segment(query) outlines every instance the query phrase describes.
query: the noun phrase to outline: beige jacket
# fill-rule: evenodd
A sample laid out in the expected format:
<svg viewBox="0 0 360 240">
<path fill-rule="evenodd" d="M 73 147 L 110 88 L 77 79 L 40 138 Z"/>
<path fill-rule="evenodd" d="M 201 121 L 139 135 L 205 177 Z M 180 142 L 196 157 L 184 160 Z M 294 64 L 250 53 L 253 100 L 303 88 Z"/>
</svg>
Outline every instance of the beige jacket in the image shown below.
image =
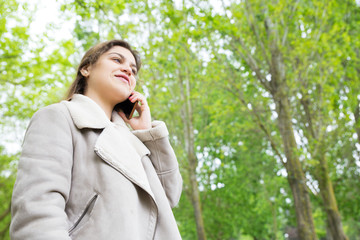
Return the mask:
<svg viewBox="0 0 360 240">
<path fill-rule="evenodd" d="M 10 229 L 10 235 L 12 240 L 63 240 L 67 239 L 102 240 L 138 240 L 157 239 L 172 240 L 181 239 L 171 208 L 177 204 L 182 191 L 182 179 L 179 172 L 177 160 L 168 140 L 168 132 L 164 122 L 154 121 L 152 129 L 131 132 L 118 114 L 114 113 L 111 122 L 106 116 L 102 109 L 91 99 L 83 95 L 74 95 L 72 100 L 51 105 L 40 110 L 34 115 L 26 132 L 22 154 L 19 162 L 17 179 L 14 188 L 12 200 L 12 219 Z"/>
</svg>

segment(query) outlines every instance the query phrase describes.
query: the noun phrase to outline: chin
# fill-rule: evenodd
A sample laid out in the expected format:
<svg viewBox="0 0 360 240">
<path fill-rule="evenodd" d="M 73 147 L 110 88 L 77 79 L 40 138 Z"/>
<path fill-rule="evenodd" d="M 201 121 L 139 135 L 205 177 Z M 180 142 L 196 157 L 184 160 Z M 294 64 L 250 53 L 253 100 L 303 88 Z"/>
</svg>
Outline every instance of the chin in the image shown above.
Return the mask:
<svg viewBox="0 0 360 240">
<path fill-rule="evenodd" d="M 116 100 L 116 104 L 119 103 L 123 102 L 128 99 L 128 96 L 124 96 L 123 98 L 117 98 Z"/>
<path fill-rule="evenodd" d="M 116 99 L 116 102 L 122 102 L 124 101 L 130 96 L 131 92 L 131 91 L 123 89 L 121 89 L 121 90 L 114 93 L 114 99 Z"/>
</svg>

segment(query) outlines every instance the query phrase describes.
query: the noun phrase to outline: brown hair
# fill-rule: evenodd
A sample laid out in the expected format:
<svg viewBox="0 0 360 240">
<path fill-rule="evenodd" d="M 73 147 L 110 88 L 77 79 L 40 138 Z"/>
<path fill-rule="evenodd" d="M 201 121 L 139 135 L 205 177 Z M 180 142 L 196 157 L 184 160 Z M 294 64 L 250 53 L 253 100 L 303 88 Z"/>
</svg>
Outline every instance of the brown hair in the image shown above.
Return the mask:
<svg viewBox="0 0 360 240">
<path fill-rule="evenodd" d="M 71 99 L 74 94 L 84 94 L 87 85 L 86 81 L 86 77 L 83 76 L 80 71 L 84 68 L 95 64 L 99 60 L 100 56 L 115 46 L 119 46 L 123 47 L 127 49 L 131 52 L 135 59 L 136 63 L 137 73 L 141 67 L 141 60 L 138 52 L 132 49 L 129 43 L 123 40 L 118 40 L 114 39 L 116 40 L 112 40 L 100 43 L 92 47 L 86 52 L 81 61 L 78 67 L 76 77 L 74 81 L 68 90 L 66 97 L 67 100 Z"/>
</svg>

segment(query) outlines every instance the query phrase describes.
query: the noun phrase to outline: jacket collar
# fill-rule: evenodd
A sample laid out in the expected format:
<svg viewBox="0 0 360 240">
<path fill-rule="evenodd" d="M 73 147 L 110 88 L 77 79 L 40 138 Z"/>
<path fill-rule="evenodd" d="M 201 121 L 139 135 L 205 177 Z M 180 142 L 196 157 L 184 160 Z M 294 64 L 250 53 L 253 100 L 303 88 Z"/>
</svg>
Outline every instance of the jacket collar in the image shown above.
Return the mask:
<svg viewBox="0 0 360 240">
<path fill-rule="evenodd" d="M 87 128 L 102 129 L 109 125 L 113 123 L 113 124 L 126 127 L 126 124 L 120 116 L 115 112 L 112 113 L 112 123 L 108 118 L 102 108 L 94 101 L 90 98 L 84 95 L 80 94 L 74 94 L 70 101 L 63 101 L 69 110 L 75 125 L 80 129 Z"/>
<path fill-rule="evenodd" d="M 132 133 L 118 113 L 114 112 L 112 114 L 112 121 L 109 120 L 105 113 L 99 105 L 89 97 L 79 94 L 75 94 L 70 101 L 62 101 L 67 107 L 75 125 L 80 129 L 86 128 L 97 129 L 103 129 L 95 144 L 94 150 L 98 156 L 122 174 L 131 181 L 145 190 L 154 198 L 144 169 L 141 162 L 141 158 L 145 155 L 150 155 L 150 152 L 144 144 Z"/>
</svg>

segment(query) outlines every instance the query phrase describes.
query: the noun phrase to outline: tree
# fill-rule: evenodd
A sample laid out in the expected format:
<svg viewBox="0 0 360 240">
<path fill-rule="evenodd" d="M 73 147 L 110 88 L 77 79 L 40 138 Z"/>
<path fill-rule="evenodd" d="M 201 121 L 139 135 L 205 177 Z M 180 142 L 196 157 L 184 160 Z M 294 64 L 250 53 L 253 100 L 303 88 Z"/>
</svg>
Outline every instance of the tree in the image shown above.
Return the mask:
<svg viewBox="0 0 360 240">
<path fill-rule="evenodd" d="M 295 139 L 298 134 L 312 128 L 315 120 L 309 114 L 306 95 L 302 90 L 314 92 L 313 99 L 320 102 L 312 105 L 316 110 L 310 110 L 318 114 L 325 111 L 320 117 L 320 121 L 325 120 L 328 108 L 322 109 L 323 94 L 322 88 L 330 85 L 319 84 L 319 80 L 313 80 L 317 73 L 311 71 L 320 57 L 327 72 L 321 72 L 327 77 L 319 79 L 323 81 L 328 77 L 335 79 L 339 76 L 330 72 L 338 70 L 336 63 L 336 58 L 332 53 L 320 52 L 333 44 L 338 47 L 342 37 L 336 37 L 337 24 L 330 20 L 341 18 L 346 11 L 336 15 L 334 9 L 338 9 L 337 1 L 328 4 L 314 3 L 314 11 L 310 10 L 311 3 L 297 1 L 293 3 L 277 2 L 277 8 L 274 8 L 274 2 L 268 3 L 260 1 L 246 1 L 240 4 L 232 4 L 228 7 L 224 7 L 223 13 L 229 16 L 219 15 L 213 18 L 213 28 L 216 32 L 212 36 L 213 42 L 225 39 L 222 49 L 229 49 L 231 53 L 228 62 L 239 72 L 239 66 L 247 66 L 257 82 L 251 84 L 270 94 L 275 105 L 279 134 L 282 140 L 282 145 L 278 144 L 269 134 L 268 126 L 260 121 L 261 117 L 257 110 L 262 107 L 255 99 L 251 100 L 245 99 L 243 89 L 250 83 L 239 84 L 238 79 L 229 77 L 232 86 L 228 89 L 237 96 L 242 104 L 251 106 L 250 110 L 267 136 L 276 155 L 283 160 L 282 151 L 286 158 L 283 162 L 287 172 L 289 184 L 292 190 L 296 210 L 299 233 L 301 239 L 316 239 L 315 228 L 313 224 L 310 200 L 306 183 L 304 163 L 300 161 L 301 153 Z M 313 135 L 302 136 L 310 142 L 303 150 L 310 151 L 312 156 L 317 162 L 317 169 L 313 173 L 318 181 L 321 194 L 328 220 L 329 229 L 334 239 L 346 239 L 342 226 L 327 166 L 328 162 L 324 158 L 326 151 L 324 147 L 325 131 L 330 122 L 319 122 Z M 306 120 L 301 130 L 297 125 L 296 107 L 296 100 L 295 96 L 300 96 L 301 101 L 306 117 L 298 120 Z M 325 43 L 324 39 L 332 39 L 331 43 Z M 310 80 L 306 75 L 313 72 Z M 303 49 L 312 49 L 308 53 Z M 212 14 L 206 13 L 207 18 Z M 320 47 L 314 49 L 315 44 Z M 285 19 L 291 20 L 285 23 Z M 304 37 L 304 41 L 298 40 Z"/>
</svg>

